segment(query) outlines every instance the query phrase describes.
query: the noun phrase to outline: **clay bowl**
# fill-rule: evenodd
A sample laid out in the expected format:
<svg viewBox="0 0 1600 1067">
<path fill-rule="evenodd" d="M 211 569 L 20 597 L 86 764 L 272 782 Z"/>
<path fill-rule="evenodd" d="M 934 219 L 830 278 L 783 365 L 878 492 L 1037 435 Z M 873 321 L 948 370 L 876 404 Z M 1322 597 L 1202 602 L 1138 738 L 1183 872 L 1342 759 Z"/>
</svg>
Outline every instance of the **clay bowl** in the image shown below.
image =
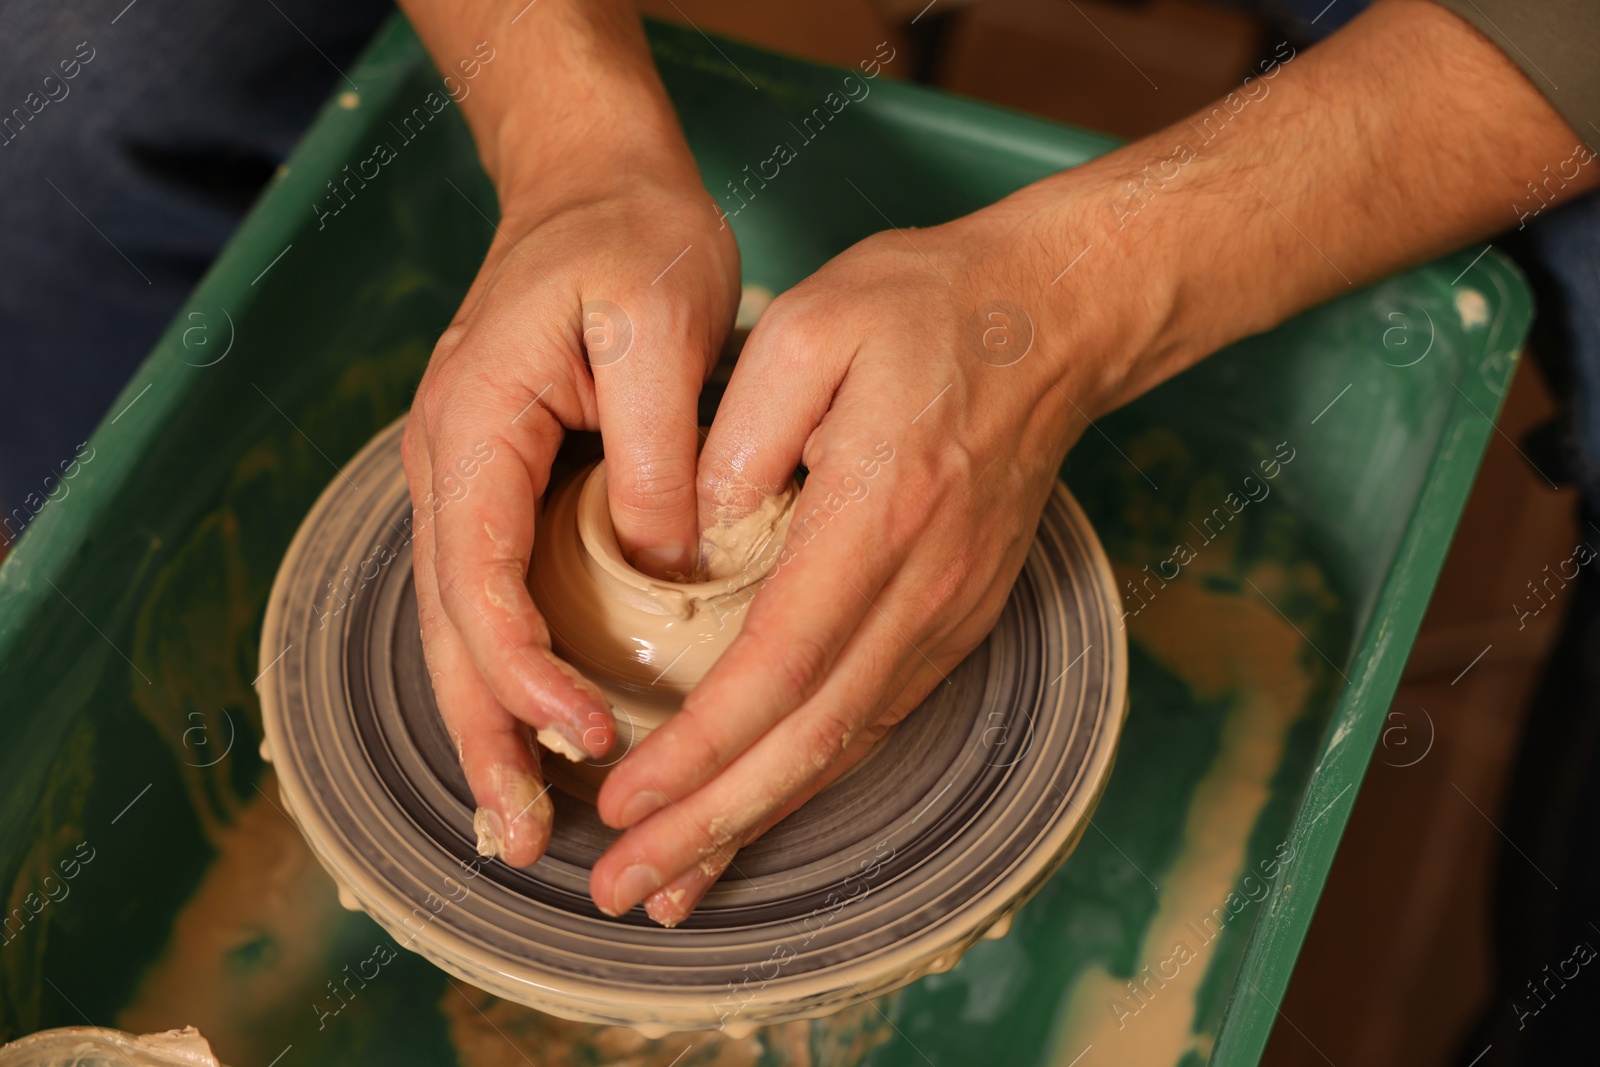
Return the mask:
<svg viewBox="0 0 1600 1067">
<path fill-rule="evenodd" d="M 611 706 L 617 725 L 618 741 L 602 760 L 545 760 L 547 778 L 573 796 L 593 803 L 607 770 L 679 709 L 683 699 L 738 634 L 749 604 L 783 544 L 789 517 L 782 504 L 793 502 L 796 487 L 791 486 L 771 509 L 770 525 L 757 523 L 762 535 L 749 548 L 749 558 L 696 580 L 667 581 L 640 572 L 627 561 L 610 522 L 604 460 L 585 464 L 559 482 L 541 504 L 528 586 L 550 630 L 553 648 L 562 659 L 598 685 Z M 559 747 L 579 754 L 569 743 Z"/>
</svg>

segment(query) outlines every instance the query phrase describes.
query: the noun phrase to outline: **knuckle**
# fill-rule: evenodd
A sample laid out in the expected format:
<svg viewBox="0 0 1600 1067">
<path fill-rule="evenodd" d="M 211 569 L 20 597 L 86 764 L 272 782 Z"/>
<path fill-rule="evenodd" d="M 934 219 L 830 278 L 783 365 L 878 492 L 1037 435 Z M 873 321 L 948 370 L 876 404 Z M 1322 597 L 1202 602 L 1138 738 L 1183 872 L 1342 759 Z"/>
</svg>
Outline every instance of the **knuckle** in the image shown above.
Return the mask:
<svg viewBox="0 0 1600 1067">
<path fill-rule="evenodd" d="M 441 543 L 436 559 L 436 570 L 442 601 L 454 619 L 459 617 L 453 607 L 470 614 L 463 617 L 471 619 L 484 607 L 493 607 L 503 615 L 517 614 L 521 608 L 524 574 L 521 564 L 511 559 L 478 556 L 467 558 L 457 549 Z"/>
<path fill-rule="evenodd" d="M 620 472 L 616 485 L 616 500 L 623 506 L 636 513 L 646 515 L 660 515 L 678 512 L 694 507 L 696 500 L 696 483 L 693 471 L 674 462 L 651 463 L 646 462 Z"/>
<path fill-rule="evenodd" d="M 798 726 L 797 746 L 801 755 L 812 768 L 819 772 L 825 770 L 842 756 L 858 726 L 836 709 L 828 708 L 810 712 Z"/>
<path fill-rule="evenodd" d="M 437 360 L 445 359 L 458 348 L 469 331 L 467 320 L 458 319 L 451 323 L 436 341 L 431 358 Z"/>
<path fill-rule="evenodd" d="M 414 414 L 408 418 L 402 433 L 401 444 L 402 465 L 409 482 L 415 485 L 424 472 L 422 465 L 425 451 L 420 438 L 423 432 L 419 426 L 419 418 Z"/>
<path fill-rule="evenodd" d="M 966 485 L 970 484 L 977 466 L 976 458 L 970 448 L 964 444 L 954 440 L 937 453 L 936 466 L 940 479 L 944 484 Z"/>
<path fill-rule="evenodd" d="M 917 454 L 908 457 L 908 463 L 901 469 L 907 487 L 922 491 L 933 498 L 942 498 L 954 489 L 972 486 L 977 464 L 971 449 L 955 434 L 951 434 L 943 441 L 929 448 L 917 450 Z M 985 484 L 990 475 L 986 473 Z"/>
<path fill-rule="evenodd" d="M 783 332 L 790 328 L 801 315 L 804 303 L 803 294 L 804 281 L 796 287 L 779 294 L 771 300 L 761 314 L 752 330 L 752 335 L 757 336 L 770 332 Z"/>
<path fill-rule="evenodd" d="M 727 497 L 733 471 L 717 457 L 706 457 L 695 481 L 695 492 L 698 502 L 708 510 L 712 510 L 723 504 Z"/>
<path fill-rule="evenodd" d="M 815 299 L 803 293 L 792 290 L 777 297 L 763 313 L 752 333 L 747 348 L 755 360 L 783 364 L 799 363 L 822 342 L 827 323 L 817 312 Z"/>
<path fill-rule="evenodd" d="M 730 762 L 736 754 L 724 743 L 716 722 L 696 706 L 691 706 L 688 701 L 670 725 L 674 765 L 683 769 L 691 783 L 697 784 Z"/>
<path fill-rule="evenodd" d="M 453 358 L 462 346 L 468 334 L 468 328 L 463 322 L 450 325 L 436 343 L 429 361 L 427 370 L 418 388 L 413 409 L 423 416 L 424 427 L 431 430 L 437 423 L 437 416 L 449 390 L 441 380 L 449 377 L 457 362 Z"/>
<path fill-rule="evenodd" d="M 991 465 L 986 475 L 996 478 L 1003 494 L 1009 498 L 1020 499 L 1025 498 L 1033 487 L 1037 469 L 1031 465 L 1009 462 Z"/>
<path fill-rule="evenodd" d="M 483 584 L 511 581 L 521 585 L 526 574 L 526 563 L 514 557 L 494 554 L 486 554 L 463 562 L 461 570 L 466 580 Z"/>
<path fill-rule="evenodd" d="M 709 451 L 702 453 L 705 465 L 699 471 L 692 488 L 694 495 L 705 513 L 720 514 L 719 508 L 740 507 L 756 508 L 768 494 L 778 490 L 777 486 L 757 485 L 738 467 Z"/>
<path fill-rule="evenodd" d="M 849 250 L 853 254 L 853 258 L 864 258 L 887 253 L 899 254 L 904 246 L 901 236 L 893 230 L 881 230 L 873 233 L 860 241 Z"/>
<path fill-rule="evenodd" d="M 526 631 L 527 642 L 547 652 L 552 650 L 552 641 L 548 625 L 542 615 L 535 609 L 525 610 L 522 614 Z"/>
<path fill-rule="evenodd" d="M 829 660 L 828 650 L 816 639 L 803 634 L 791 634 L 778 645 L 778 652 L 772 668 L 773 677 L 782 698 L 791 703 L 803 701 L 819 684 Z"/>
<path fill-rule="evenodd" d="M 413 406 L 413 413 L 420 421 L 420 430 L 430 438 L 436 437 L 443 423 L 445 413 L 450 397 L 450 389 L 441 383 L 439 374 L 428 374 L 419 386 Z M 408 430 L 412 420 L 408 420 Z"/>
</svg>

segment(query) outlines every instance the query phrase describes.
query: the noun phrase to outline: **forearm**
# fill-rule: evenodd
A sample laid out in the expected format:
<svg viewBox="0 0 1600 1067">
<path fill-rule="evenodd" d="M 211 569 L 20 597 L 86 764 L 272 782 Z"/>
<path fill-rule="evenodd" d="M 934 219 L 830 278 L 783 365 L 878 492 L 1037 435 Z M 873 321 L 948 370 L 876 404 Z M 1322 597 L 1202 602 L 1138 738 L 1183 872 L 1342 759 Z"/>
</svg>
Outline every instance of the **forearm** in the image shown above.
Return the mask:
<svg viewBox="0 0 1600 1067">
<path fill-rule="evenodd" d="M 585 185 L 600 168 L 620 181 L 640 172 L 665 180 L 698 179 L 673 110 L 654 67 L 632 0 L 413 0 L 399 1 L 442 73 L 460 78 L 459 63 L 470 60 L 485 46 L 492 49 L 493 61 L 482 65 L 460 102 L 486 169 L 505 202 L 508 196 L 535 201 Z"/>
<path fill-rule="evenodd" d="M 1293 56 L 1246 83 L 1229 102 L 1086 165 L 1023 190 L 1012 207 L 1041 219 L 1054 265 L 1064 265 L 1089 245 L 1081 264 L 1046 292 L 1046 316 L 1083 313 L 1083 302 L 1119 302 L 1092 287 L 1098 277 L 1137 278 L 1146 290 L 1126 324 L 1129 358 L 1114 362 L 1089 389 L 1102 411 L 1119 405 L 1234 339 L 1272 327 L 1305 307 L 1517 224 L 1521 212 L 1573 197 L 1600 184 L 1600 167 L 1544 97 L 1500 51 L 1457 17 L 1425 0 L 1383 2 L 1315 49 Z"/>
</svg>

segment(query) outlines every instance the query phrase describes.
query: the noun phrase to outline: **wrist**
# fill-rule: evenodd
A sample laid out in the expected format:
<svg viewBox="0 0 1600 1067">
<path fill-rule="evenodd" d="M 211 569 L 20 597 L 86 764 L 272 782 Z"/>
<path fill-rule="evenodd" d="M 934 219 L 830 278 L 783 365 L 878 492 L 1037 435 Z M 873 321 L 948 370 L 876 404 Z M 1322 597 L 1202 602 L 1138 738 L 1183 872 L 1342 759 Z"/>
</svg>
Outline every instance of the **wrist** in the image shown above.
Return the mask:
<svg viewBox="0 0 1600 1067">
<path fill-rule="evenodd" d="M 1236 339 L 1269 328 L 1290 310 L 1279 306 L 1295 286 L 1251 238 L 1261 214 L 1239 194 L 1256 195 L 1238 172 L 1195 157 L 1178 127 L 1142 140 L 1020 191 L 1021 208 L 1034 216 L 1029 228 L 1043 235 L 1041 263 L 1031 271 L 1044 324 L 1041 332 L 1047 359 L 1088 417 L 1099 418 Z"/>
<path fill-rule="evenodd" d="M 1189 358 L 1194 346 L 1188 329 L 1183 260 L 1173 249 L 1179 235 L 1164 226 L 1129 227 L 1120 200 L 1126 161 L 1097 160 L 1030 186 L 961 222 L 979 249 L 969 260 L 970 275 L 1011 296 L 1030 319 L 1040 404 L 1063 407 L 1066 421 L 1080 426 L 1122 405 L 1164 377 L 1163 369 Z"/>
<path fill-rule="evenodd" d="M 700 199 L 709 199 L 690 151 L 667 99 L 651 100 L 649 94 L 614 87 L 607 100 L 590 100 L 582 110 L 557 120 L 535 109 L 513 109 L 497 117 L 491 128 L 475 131 L 483 161 L 505 211 L 513 204 L 528 212 L 548 211 L 573 200 L 598 200 L 628 186 L 676 189 Z"/>
<path fill-rule="evenodd" d="M 505 205 L 570 200 L 586 187 L 603 188 L 629 172 L 650 175 L 657 184 L 699 188 L 699 177 L 675 112 L 657 72 L 633 0 L 551 0 L 522 10 L 527 19 L 515 34 L 486 29 L 493 10 L 474 0 L 448 4 L 427 0 L 401 0 L 442 71 L 472 78 L 471 85 L 445 83 L 469 125 L 483 166 Z M 452 64 L 449 58 L 464 51 L 463 41 L 482 38 L 471 64 Z"/>
</svg>

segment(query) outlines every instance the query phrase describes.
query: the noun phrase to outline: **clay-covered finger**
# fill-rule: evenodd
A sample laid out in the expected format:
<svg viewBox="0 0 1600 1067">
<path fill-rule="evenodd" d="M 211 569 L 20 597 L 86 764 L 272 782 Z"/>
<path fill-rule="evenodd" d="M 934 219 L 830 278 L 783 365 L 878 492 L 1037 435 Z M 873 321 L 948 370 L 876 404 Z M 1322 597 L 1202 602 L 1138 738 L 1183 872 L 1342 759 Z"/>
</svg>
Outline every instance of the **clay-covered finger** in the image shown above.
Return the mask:
<svg viewBox="0 0 1600 1067">
<path fill-rule="evenodd" d="M 560 439 L 560 428 L 533 395 L 509 389 L 477 394 L 459 388 L 445 395 L 439 411 L 425 413 L 432 494 L 446 503 L 432 517 L 433 563 L 441 605 L 491 694 L 507 711 L 540 731 L 540 741 L 570 757 L 603 755 L 615 738 L 608 705 L 597 689 L 551 654 L 548 632 L 526 588 L 526 572 L 534 538 L 535 502 L 548 480 L 549 466 Z"/>
<path fill-rule="evenodd" d="M 630 562 L 655 578 L 682 579 L 693 573 L 698 539 L 696 481 L 699 430 L 696 412 L 701 385 L 725 330 L 713 334 L 688 302 L 661 299 L 665 292 L 633 299 L 631 310 L 604 300 L 587 301 L 583 309 L 585 346 L 591 365 L 606 461 L 610 514 L 619 543 Z"/>
<path fill-rule="evenodd" d="M 598 810 L 606 824 L 625 828 L 702 785 L 815 692 L 858 627 L 875 613 L 871 602 L 903 556 L 903 549 L 883 537 L 882 509 L 887 503 L 887 486 L 879 501 L 859 498 L 851 503 L 836 490 L 855 468 L 844 461 L 814 470 L 798 497 L 785 548 L 773 572 L 756 587 L 741 632 L 684 702 L 681 710 L 613 768 L 599 795 Z"/>
<path fill-rule="evenodd" d="M 476 697 L 455 697 L 456 714 L 445 719 L 456 737 L 460 761 L 476 802 L 473 824 L 478 854 L 499 857 L 511 866 L 526 867 L 539 860 L 548 845 L 552 829 L 553 804 L 539 768 L 539 756 L 529 728 L 499 707 L 485 691 Z M 446 683 L 445 688 L 454 688 L 456 683 Z"/>
<path fill-rule="evenodd" d="M 474 826 L 479 854 L 496 855 L 516 866 L 530 865 L 542 855 L 550 837 L 553 809 L 540 773 L 538 755 L 529 742 L 528 727 L 513 717 L 497 702 L 482 681 L 439 602 L 433 564 L 432 512 L 424 495 L 423 504 L 413 508 L 413 569 L 424 652 L 440 712 L 475 800 Z M 425 459 L 425 445 L 412 444 L 407 460 Z"/>
<path fill-rule="evenodd" d="M 747 847 L 859 763 L 890 728 L 920 703 L 943 678 L 935 671 L 926 667 L 914 673 L 913 678 L 878 721 L 857 734 L 835 764 L 780 807 L 746 837 L 742 847 Z M 647 915 L 661 926 L 672 928 L 682 923 L 699 905 L 711 888 L 734 862 L 735 853 L 725 848 L 704 858 L 644 899 L 643 905 Z"/>
<path fill-rule="evenodd" d="M 603 912 L 619 915 L 698 865 L 741 844 L 831 780 L 833 768 L 862 732 L 873 726 L 920 668 L 912 662 L 925 654 L 908 643 L 904 635 L 912 623 L 884 617 L 868 623 L 821 690 L 797 712 L 786 717 L 726 769 L 687 797 L 668 803 L 630 829 L 603 854 L 591 872 L 591 896 Z M 942 676 L 948 669 L 936 663 L 932 667 Z"/>
<path fill-rule="evenodd" d="M 644 899 L 643 905 L 650 918 L 662 926 L 672 928 L 684 921 L 702 901 L 709 890 L 734 862 L 735 852 L 730 848 L 713 853 Z M 891 710 L 877 724 L 862 731 L 830 769 L 780 807 L 752 832 L 748 834 L 741 847 L 747 847 L 845 773 L 865 756 L 888 728 L 904 713 Z M 940 679 L 935 675 L 919 688 L 923 696 Z M 908 701 L 897 701 L 913 708 L 921 700 L 919 696 Z"/>
<path fill-rule="evenodd" d="M 731 849 L 714 853 L 645 898 L 643 904 L 646 914 L 659 925 L 669 928 L 677 926 L 697 907 L 711 887 L 725 872 L 733 861 L 733 853 Z"/>
<path fill-rule="evenodd" d="M 763 495 L 773 495 L 787 485 L 801 461 L 806 442 L 827 414 L 853 352 L 837 350 L 811 324 L 812 320 L 791 293 L 774 302 L 751 332 L 722 399 L 700 455 L 697 487 L 702 530 L 723 516 L 755 510 Z"/>
</svg>

